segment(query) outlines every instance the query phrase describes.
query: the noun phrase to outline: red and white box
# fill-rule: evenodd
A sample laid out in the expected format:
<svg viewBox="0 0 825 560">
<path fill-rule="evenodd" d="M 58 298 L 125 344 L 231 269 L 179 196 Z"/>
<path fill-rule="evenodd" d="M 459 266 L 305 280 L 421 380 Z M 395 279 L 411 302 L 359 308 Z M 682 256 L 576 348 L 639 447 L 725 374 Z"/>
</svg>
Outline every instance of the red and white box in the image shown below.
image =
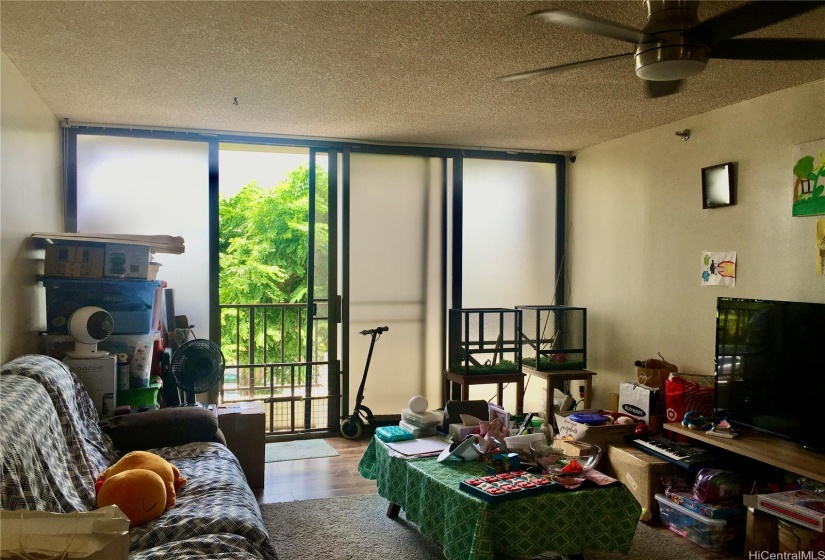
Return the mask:
<svg viewBox="0 0 825 560">
<path fill-rule="evenodd" d="M 820 532 L 825 532 L 823 528 L 825 524 L 825 495 L 808 490 L 801 489 L 767 494 L 758 494 L 757 499 L 757 508 L 761 510 L 804 527 Z"/>
</svg>

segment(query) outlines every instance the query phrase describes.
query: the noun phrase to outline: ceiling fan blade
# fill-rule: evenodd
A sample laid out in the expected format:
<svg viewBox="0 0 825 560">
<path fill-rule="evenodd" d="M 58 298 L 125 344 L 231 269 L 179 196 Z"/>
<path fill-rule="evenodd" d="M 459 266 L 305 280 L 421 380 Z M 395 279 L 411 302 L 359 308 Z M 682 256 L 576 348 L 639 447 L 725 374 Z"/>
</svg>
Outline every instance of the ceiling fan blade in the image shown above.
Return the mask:
<svg viewBox="0 0 825 560">
<path fill-rule="evenodd" d="M 718 42 L 769 26 L 825 5 L 825 0 L 759 0 L 749 2 L 701 22 L 686 32 L 687 37 L 713 47 Z"/>
<path fill-rule="evenodd" d="M 709 56 L 712 58 L 750 60 L 825 60 L 825 40 L 811 39 L 776 38 L 754 39 L 741 38 L 743 39 L 730 39 L 713 45 Z"/>
<path fill-rule="evenodd" d="M 648 98 L 658 98 L 673 94 L 678 92 L 683 84 L 684 80 L 660 81 L 645 80 L 645 90 Z"/>
<path fill-rule="evenodd" d="M 632 43 L 657 41 L 656 38 L 637 29 L 619 24 L 612 21 L 561 9 L 545 10 L 533 12 L 527 15 L 552 23 L 607 37 Z"/>
<path fill-rule="evenodd" d="M 631 52 L 588 60 L 549 67 L 523 72 L 497 77 L 496 79 L 500 81 L 513 81 L 527 78 L 536 77 L 567 70 L 603 63 L 615 59 L 634 56 L 634 53 Z"/>
</svg>

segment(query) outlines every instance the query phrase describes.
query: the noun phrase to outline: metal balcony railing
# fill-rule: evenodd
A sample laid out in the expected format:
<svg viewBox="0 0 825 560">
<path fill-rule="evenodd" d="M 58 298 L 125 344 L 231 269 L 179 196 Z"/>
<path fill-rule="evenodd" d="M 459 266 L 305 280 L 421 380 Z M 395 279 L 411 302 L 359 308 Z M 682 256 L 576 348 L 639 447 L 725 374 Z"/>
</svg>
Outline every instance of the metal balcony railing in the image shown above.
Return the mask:
<svg viewBox="0 0 825 560">
<path fill-rule="evenodd" d="M 329 388 L 330 372 L 338 376 L 337 365 L 325 360 L 326 342 L 326 317 L 312 317 L 312 360 L 306 357 L 306 339 L 307 333 L 306 304 L 274 303 L 270 304 L 223 304 L 219 306 L 221 319 L 221 346 L 226 362 L 223 382 L 220 393 L 222 402 L 260 401 L 265 403 L 267 434 L 327 431 L 338 416 L 338 394 L 331 394 Z"/>
</svg>

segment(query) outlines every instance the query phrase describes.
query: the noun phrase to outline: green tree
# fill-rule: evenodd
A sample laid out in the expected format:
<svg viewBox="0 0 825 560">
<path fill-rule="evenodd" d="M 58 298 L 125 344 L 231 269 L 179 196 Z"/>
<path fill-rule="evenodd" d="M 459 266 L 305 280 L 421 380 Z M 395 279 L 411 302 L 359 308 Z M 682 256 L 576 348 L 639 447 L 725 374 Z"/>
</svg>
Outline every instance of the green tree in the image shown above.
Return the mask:
<svg viewBox="0 0 825 560">
<path fill-rule="evenodd" d="M 261 188 L 253 180 L 232 197 L 221 197 L 219 204 L 220 225 L 219 238 L 220 271 L 219 296 L 221 304 L 292 303 L 307 303 L 307 278 L 309 217 L 309 167 L 303 165 L 292 171 L 284 181 L 268 189 Z M 306 332 L 306 314 L 299 327 L 297 310 L 291 310 L 282 317 L 269 310 L 264 329 L 264 311 L 259 309 L 255 311 L 254 330 L 256 334 L 254 362 L 264 362 L 264 346 L 268 349 L 267 360 L 271 362 L 284 361 L 300 361 L 303 357 Z M 248 363 L 249 344 L 248 313 L 226 308 L 221 315 L 221 341 L 223 349 L 231 349 L 226 358 L 240 364 Z M 325 170 L 316 168 L 316 214 L 319 218 L 315 229 L 316 257 L 325 259 L 328 234 L 326 227 L 328 178 Z M 256 385 L 266 380 L 258 378 L 266 373 L 260 371 L 256 376 Z M 236 342 L 240 346 L 235 354 Z"/>
</svg>

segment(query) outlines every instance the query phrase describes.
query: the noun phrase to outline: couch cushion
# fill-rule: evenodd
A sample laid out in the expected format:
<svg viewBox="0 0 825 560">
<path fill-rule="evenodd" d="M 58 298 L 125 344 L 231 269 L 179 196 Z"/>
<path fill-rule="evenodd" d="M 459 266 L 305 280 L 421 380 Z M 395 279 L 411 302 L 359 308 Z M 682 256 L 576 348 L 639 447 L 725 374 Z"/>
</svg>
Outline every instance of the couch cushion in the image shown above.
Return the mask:
<svg viewBox="0 0 825 560">
<path fill-rule="evenodd" d="M 75 478 L 84 476 L 69 459 L 69 452 L 62 434 L 60 423 L 46 390 L 35 381 L 22 376 L 0 376 L 0 439 L 2 445 L 2 489 L 0 496 L 0 508 L 7 510 L 25 509 L 61 513 L 75 511 L 83 511 L 94 508 L 94 492 L 81 484 L 78 489 L 72 482 Z"/>
<path fill-rule="evenodd" d="M 189 542 L 194 559 L 199 551 L 203 558 L 216 558 L 215 552 L 222 552 L 229 536 L 233 547 L 239 547 L 266 560 L 273 560 L 277 557 L 272 547 L 255 498 L 246 481 L 237 458 L 222 444 L 198 442 L 180 446 L 161 448 L 151 450 L 175 465 L 188 481 L 177 493 L 175 506 L 168 509 L 159 517 L 130 531 L 130 549 L 133 554 L 143 551 L 149 556 L 130 556 L 130 558 L 161 558 L 154 555 L 154 547 L 175 548 L 174 543 Z M 190 556 L 177 556 L 177 550 L 173 558 L 189 558 Z"/>
<path fill-rule="evenodd" d="M 223 436 L 218 431 L 218 423 L 216 415 L 211 411 L 201 407 L 171 407 L 157 410 L 112 417 L 101 423 L 101 428 L 111 439 L 115 448 L 122 453 L 159 447 L 168 447 L 200 441 L 225 443 Z"/>
<path fill-rule="evenodd" d="M 110 440 L 99 428 L 97 411 L 79 379 L 61 362 L 51 357 L 40 355 L 24 355 L 3 365 L 0 375 L 18 375 L 28 377 L 43 386 L 51 399 L 53 408 L 57 414 L 68 450 L 70 461 L 75 464 L 80 476 L 74 481 L 81 495 L 94 494 L 94 483 L 97 477 L 119 457 Z"/>
</svg>

